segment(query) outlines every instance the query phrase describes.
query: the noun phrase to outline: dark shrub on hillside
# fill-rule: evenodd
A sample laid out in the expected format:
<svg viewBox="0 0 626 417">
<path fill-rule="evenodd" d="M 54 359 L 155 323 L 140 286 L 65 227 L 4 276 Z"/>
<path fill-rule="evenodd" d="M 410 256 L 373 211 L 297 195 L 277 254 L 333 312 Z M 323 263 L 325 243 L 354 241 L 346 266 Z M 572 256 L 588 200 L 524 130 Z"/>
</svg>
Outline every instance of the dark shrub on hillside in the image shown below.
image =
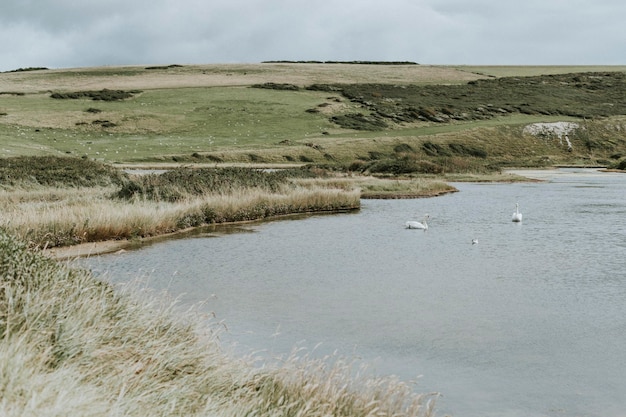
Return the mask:
<svg viewBox="0 0 626 417">
<path fill-rule="evenodd" d="M 260 189 L 271 192 L 278 192 L 282 186 L 287 185 L 289 179 L 296 177 L 303 178 L 315 176 L 311 171 L 304 169 L 281 170 L 269 172 L 246 168 L 215 168 L 195 169 L 177 168 L 161 174 L 154 174 L 136 177 L 124 184 L 118 194 L 119 198 L 128 199 L 138 197 L 156 201 L 178 201 L 191 197 L 206 194 L 228 194 L 234 191 L 248 188 L 253 189 Z"/>
<path fill-rule="evenodd" d="M 99 125 L 104 128 L 109 128 L 117 126 L 116 124 L 108 120 L 96 120 L 92 121 L 93 126 L 94 125 Z"/>
<path fill-rule="evenodd" d="M 450 155 L 450 153 L 446 148 L 441 145 L 431 142 L 425 142 L 422 144 L 422 148 L 427 155 L 432 156 L 446 156 Z"/>
<path fill-rule="evenodd" d="M 379 160 L 363 166 L 364 170 L 371 173 L 398 174 L 406 174 L 416 172 L 417 168 L 415 162 L 416 161 L 408 160 L 387 159 L 383 160 Z"/>
<path fill-rule="evenodd" d="M 79 158 L 47 156 L 35 157 L 20 156 L 22 157 L 4 158 L 0 159 L 0 185 L 18 186 L 39 185 L 47 186 L 76 187 L 104 186 L 123 183 L 128 176 L 123 172 L 104 164 L 87 159 Z"/>
<path fill-rule="evenodd" d="M 277 90 L 298 91 L 299 87 L 295 85 L 291 84 L 284 83 L 280 83 L 266 82 L 268 83 L 259 84 L 255 84 L 250 87 L 255 88 L 272 89 Z"/>
<path fill-rule="evenodd" d="M 310 85 L 307 89 L 331 92 L 339 92 L 345 98 L 362 105 L 368 112 L 379 115 L 390 123 L 407 122 L 417 119 L 440 123 L 445 123 L 457 120 L 484 120 L 516 113 L 529 114 L 559 115 L 583 118 L 593 118 L 626 114 L 626 103 L 623 99 L 626 93 L 626 74 L 622 71 L 588 73 L 547 75 L 523 77 L 502 77 L 472 81 L 465 84 L 435 85 L 415 85 L 369 84 L 364 83 L 327 85 L 323 84 Z"/>
<path fill-rule="evenodd" d="M 386 159 L 369 162 L 355 162 L 348 167 L 349 170 L 359 172 L 367 172 L 373 174 L 390 174 L 394 175 L 411 174 L 419 173 L 424 174 L 441 174 L 445 170 L 439 165 L 427 160 L 417 160 L 410 158 L 404 158 L 400 159 Z"/>
<path fill-rule="evenodd" d="M 131 90 L 131 91 L 103 89 L 99 91 L 81 91 L 77 92 L 55 93 L 51 94 L 50 98 L 59 99 L 82 99 L 86 98 L 98 101 L 98 100 L 105 101 L 119 101 L 130 98 L 142 91 L 138 90 Z"/>
<path fill-rule="evenodd" d="M 440 174 L 444 172 L 444 168 L 436 163 L 429 161 L 425 160 L 421 160 L 416 162 L 417 171 L 415 172 L 426 174 Z"/>
<path fill-rule="evenodd" d="M 385 158 L 386 156 L 384 153 L 375 151 L 369 151 L 368 154 L 368 160 L 380 160 Z"/>
<path fill-rule="evenodd" d="M 9 72 L 22 72 L 35 71 L 48 70 L 48 68 L 46 67 L 28 67 L 24 68 L 19 68 L 14 70 L 6 71 Z"/>
<path fill-rule="evenodd" d="M 467 156 L 471 156 L 481 158 L 486 158 L 488 153 L 484 150 L 476 147 L 468 146 L 463 144 L 457 143 L 450 143 L 449 146 L 452 151 L 457 154 Z"/>
<path fill-rule="evenodd" d="M 159 70 L 164 69 L 179 68 L 183 67 L 183 65 L 175 64 L 170 64 L 172 65 L 154 66 L 149 66 L 144 68 L 147 70 Z"/>
<path fill-rule="evenodd" d="M 387 127 L 387 123 L 378 117 L 365 115 L 360 113 L 351 113 L 348 114 L 331 117 L 331 121 L 346 129 L 363 130 L 371 130 L 369 131 L 381 130 Z"/>
<path fill-rule="evenodd" d="M 409 144 L 403 143 L 402 144 L 396 145 L 394 148 L 394 152 L 399 153 L 410 153 L 414 152 L 414 150 Z"/>
</svg>

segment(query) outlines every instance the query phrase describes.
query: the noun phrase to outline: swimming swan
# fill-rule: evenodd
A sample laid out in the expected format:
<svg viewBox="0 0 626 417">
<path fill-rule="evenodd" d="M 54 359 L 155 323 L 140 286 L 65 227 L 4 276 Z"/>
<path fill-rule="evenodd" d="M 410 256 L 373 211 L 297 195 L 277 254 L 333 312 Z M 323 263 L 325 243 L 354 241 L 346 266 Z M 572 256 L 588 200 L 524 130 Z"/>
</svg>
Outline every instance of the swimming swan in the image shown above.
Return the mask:
<svg viewBox="0 0 626 417">
<path fill-rule="evenodd" d="M 512 217 L 512 221 L 515 222 L 521 222 L 522 220 L 522 214 L 523 213 L 519 212 L 519 205 L 520 204 L 516 203 L 516 210 L 513 214 Z"/>
<path fill-rule="evenodd" d="M 406 228 L 409 229 L 418 229 L 427 230 L 428 228 L 427 219 L 430 217 L 427 213 L 424 217 L 424 218 L 423 222 L 413 221 L 407 221 L 406 224 Z"/>
</svg>

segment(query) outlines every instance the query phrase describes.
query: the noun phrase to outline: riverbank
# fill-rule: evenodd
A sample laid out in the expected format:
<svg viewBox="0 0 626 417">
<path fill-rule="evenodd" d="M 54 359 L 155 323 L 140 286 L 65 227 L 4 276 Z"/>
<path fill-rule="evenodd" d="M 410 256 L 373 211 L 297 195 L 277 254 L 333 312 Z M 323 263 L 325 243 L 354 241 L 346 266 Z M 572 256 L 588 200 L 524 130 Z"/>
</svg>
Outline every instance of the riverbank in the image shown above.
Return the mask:
<svg viewBox="0 0 626 417">
<path fill-rule="evenodd" d="M 303 167 L 277 170 L 255 169 L 248 167 L 188 168 L 179 166 L 157 173 L 131 174 L 105 164 L 83 159 L 51 157 L 20 157 L 0 160 L 0 174 L 5 180 L 0 191 L 0 226 L 35 248 L 39 248 L 59 258 L 115 251 L 140 242 L 182 232 L 194 227 L 271 219 L 286 215 L 333 212 L 359 209 L 361 198 L 373 197 L 382 198 L 432 196 L 457 190 L 438 178 L 406 177 L 378 177 L 333 171 L 315 167 Z"/>
<path fill-rule="evenodd" d="M 431 198 L 458 192 L 458 189 L 444 182 L 444 178 L 409 179 L 362 177 L 342 178 L 341 189 L 360 189 L 360 199 L 408 199 Z M 92 256 L 133 249 L 156 241 L 168 239 L 183 235 L 199 227 L 205 227 L 210 226 L 205 224 L 180 230 L 142 237 L 138 236 L 130 239 L 112 239 L 62 246 L 47 248 L 43 251 L 46 255 L 57 260 L 66 260 L 75 258 Z M 545 170 L 507 170 L 500 174 L 480 175 L 462 175 L 450 176 L 446 179 L 455 182 L 524 182 L 543 181 L 539 178 L 533 178 L 533 172 L 549 172 Z M 318 210 L 305 213 L 299 212 L 282 214 L 269 217 L 239 221 L 224 222 L 212 225 L 217 228 L 224 226 L 235 225 L 287 217 L 328 213 L 328 210 Z M 339 180 L 330 179 L 331 184 Z M 351 209 L 358 210 L 358 204 Z M 334 212 L 346 211 L 342 209 Z"/>
<path fill-rule="evenodd" d="M 221 325 L 191 308 L 183 315 L 175 313 L 176 302 L 135 288 L 114 288 L 81 269 L 75 269 L 51 260 L 0 230 L 0 272 L 2 287 L 0 298 L 0 373 L 4 377 L 0 389 L 0 415 L 10 417 L 27 415 L 112 417 L 119 416 L 216 417 L 298 415 L 371 416 L 432 416 L 435 396 L 415 393 L 411 387 L 392 378 L 371 379 L 354 374 L 354 361 L 332 357 L 320 362 L 297 354 L 277 364 L 256 367 L 252 357 L 236 358 L 220 342 Z"/>
</svg>

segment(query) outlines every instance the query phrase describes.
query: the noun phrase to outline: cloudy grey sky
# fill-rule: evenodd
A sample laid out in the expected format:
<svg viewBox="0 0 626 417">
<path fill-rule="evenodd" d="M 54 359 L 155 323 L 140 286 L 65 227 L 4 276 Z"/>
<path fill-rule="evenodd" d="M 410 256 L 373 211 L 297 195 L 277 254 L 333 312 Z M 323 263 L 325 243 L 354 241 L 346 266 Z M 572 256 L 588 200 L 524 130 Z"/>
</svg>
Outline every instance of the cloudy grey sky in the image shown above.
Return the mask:
<svg viewBox="0 0 626 417">
<path fill-rule="evenodd" d="M 0 71 L 29 67 L 61 68 L 129 64 L 147 65 L 229 63 L 252 63 L 270 60 L 382 60 L 411 61 L 425 64 L 578 65 L 626 64 L 626 2 L 622 0 L 278 0 L 1 0 L 0 10 Z"/>
</svg>

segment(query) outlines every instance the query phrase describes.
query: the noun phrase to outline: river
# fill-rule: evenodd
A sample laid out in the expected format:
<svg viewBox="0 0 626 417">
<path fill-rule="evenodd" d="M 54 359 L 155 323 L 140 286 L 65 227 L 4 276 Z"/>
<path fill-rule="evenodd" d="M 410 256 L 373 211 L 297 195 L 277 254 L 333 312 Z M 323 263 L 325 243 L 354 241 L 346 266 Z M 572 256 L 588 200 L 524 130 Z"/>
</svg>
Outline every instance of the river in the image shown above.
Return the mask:
<svg viewBox="0 0 626 417">
<path fill-rule="evenodd" d="M 235 344 L 237 353 L 255 351 L 268 357 L 287 354 L 298 346 L 320 355 L 336 351 L 348 357 L 359 356 L 375 373 L 416 381 L 416 392 L 440 391 L 436 414 L 464 417 L 626 416 L 626 175 L 589 169 L 526 172 L 545 181 L 510 184 L 454 183 L 460 192 L 434 198 L 405 200 L 363 200 L 361 210 L 350 214 L 316 215 L 234 226 L 206 228 L 186 237 L 153 244 L 134 251 L 91 257 L 80 261 L 108 280 L 119 283 L 142 277 L 150 288 L 168 291 L 184 305 L 201 303 L 229 328 L 223 341 Z M 420 218 L 429 213 L 428 231 L 405 229 L 405 221 Z M 510 221 L 518 201 L 524 222 Z"/>
</svg>

